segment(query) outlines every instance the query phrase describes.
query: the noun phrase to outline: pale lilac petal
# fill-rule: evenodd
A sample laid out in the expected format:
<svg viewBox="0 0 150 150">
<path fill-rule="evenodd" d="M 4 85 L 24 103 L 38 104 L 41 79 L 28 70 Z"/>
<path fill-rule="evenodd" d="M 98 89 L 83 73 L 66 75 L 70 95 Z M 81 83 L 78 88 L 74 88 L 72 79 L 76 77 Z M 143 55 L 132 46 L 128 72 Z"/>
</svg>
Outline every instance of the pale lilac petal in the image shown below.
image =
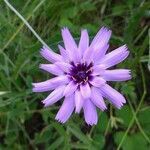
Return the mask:
<svg viewBox="0 0 150 150">
<path fill-rule="evenodd" d="M 91 101 L 99 108 L 103 111 L 108 108 L 106 106 L 104 100 L 101 94 L 99 89 L 94 87 L 92 87 Z"/>
<path fill-rule="evenodd" d="M 88 125 L 96 125 L 98 120 L 98 118 L 96 108 L 92 102 L 91 103 L 90 99 L 86 99 L 83 106 L 85 120 Z"/>
<path fill-rule="evenodd" d="M 124 97 L 117 91 L 111 87 L 107 84 L 105 84 L 105 85 L 100 88 L 99 88 L 102 95 L 102 96 L 106 98 L 114 105 L 119 109 L 124 105 L 122 104 L 127 102 L 126 101 Z"/>
<path fill-rule="evenodd" d="M 94 67 L 93 65 L 93 70 L 92 75 L 95 75 L 93 76 L 97 75 L 101 75 L 105 70 L 105 65 L 95 65 Z"/>
<path fill-rule="evenodd" d="M 90 62 L 95 60 L 95 53 L 98 53 L 96 54 L 100 53 L 99 56 L 100 56 L 105 54 L 108 47 L 108 42 L 110 38 L 111 34 L 111 31 L 105 27 L 102 27 L 96 35 L 93 40 L 89 48 L 84 52 L 83 59 L 85 61 L 88 63 L 90 63 Z"/>
<path fill-rule="evenodd" d="M 62 31 L 62 36 L 66 50 L 70 50 L 69 51 L 73 50 L 77 48 L 77 46 L 69 30 L 67 29 L 69 28 L 63 28 Z"/>
<path fill-rule="evenodd" d="M 50 48 L 43 46 L 43 47 L 40 52 L 41 55 L 47 60 L 53 63 L 59 61 L 63 61 L 63 57 L 60 55 L 52 51 Z"/>
<path fill-rule="evenodd" d="M 78 89 L 75 93 L 75 112 L 78 113 L 80 112 L 83 106 L 84 102 L 84 100 L 82 96 L 80 91 Z"/>
<path fill-rule="evenodd" d="M 85 29 L 81 31 L 81 37 L 79 43 L 79 50 L 81 53 L 82 56 L 87 49 L 88 49 L 89 43 L 89 38 L 88 33 L 86 29 Z"/>
<path fill-rule="evenodd" d="M 61 85 L 67 84 L 69 81 L 68 77 L 66 76 L 58 76 L 60 77 L 56 77 L 49 80 L 44 81 L 44 82 L 35 83 L 31 84 L 33 85 L 33 90 L 32 88 L 33 92 L 44 92 L 52 90 Z"/>
<path fill-rule="evenodd" d="M 39 67 L 39 68 L 44 70 L 55 75 L 63 75 L 64 73 L 57 65 L 53 64 L 41 64 Z"/>
<path fill-rule="evenodd" d="M 102 27 L 96 35 L 93 40 L 90 46 L 91 48 L 92 46 L 94 50 L 102 50 L 102 48 L 106 45 L 107 45 L 108 42 L 111 36 L 111 30 L 107 29 L 109 28 L 103 27 Z"/>
<path fill-rule="evenodd" d="M 131 79 L 131 74 L 130 70 L 126 69 L 116 69 L 114 70 L 106 70 L 101 74 L 106 81 L 125 81 Z"/>
<path fill-rule="evenodd" d="M 69 61 L 69 56 L 66 50 L 60 45 L 58 45 L 58 47 L 60 51 L 61 56 L 65 59 L 63 60 L 67 62 Z"/>
<path fill-rule="evenodd" d="M 62 31 L 62 37 L 64 42 L 65 48 L 67 51 L 69 55 L 70 59 L 76 62 L 79 61 L 79 55 L 77 46 L 69 30 L 67 29 L 69 28 L 63 28 Z"/>
<path fill-rule="evenodd" d="M 89 84 L 87 82 L 86 84 L 80 85 L 80 90 L 82 95 L 84 99 L 90 98 L 91 94 L 91 90 Z"/>
<path fill-rule="evenodd" d="M 62 71 L 66 72 L 66 73 L 70 71 L 72 66 L 68 63 L 62 62 L 56 62 L 55 65 L 59 67 Z"/>
<path fill-rule="evenodd" d="M 106 82 L 103 78 L 99 77 L 94 77 L 93 80 L 89 81 L 93 86 L 98 87 L 99 87 L 103 86 Z"/>
<path fill-rule="evenodd" d="M 42 101 L 42 103 L 43 103 L 45 107 L 49 106 L 55 103 L 63 97 L 63 93 L 66 86 L 61 86 L 57 88 L 52 92 L 51 93 L 47 98 Z"/>
<path fill-rule="evenodd" d="M 108 44 L 106 45 L 100 49 L 94 52 L 93 59 L 94 57 L 93 62 L 94 60 L 94 64 L 98 64 L 102 58 L 103 58 L 106 53 L 107 49 L 108 51 L 109 45 Z"/>
<path fill-rule="evenodd" d="M 113 66 L 121 62 L 125 59 L 126 59 L 129 54 L 129 51 L 126 49 L 128 49 L 126 45 L 124 45 L 111 52 L 106 55 L 101 59 L 100 64 L 105 64 L 105 68 L 108 68 Z"/>
<path fill-rule="evenodd" d="M 50 86 L 46 85 L 45 87 L 45 85 L 41 86 L 42 85 L 35 85 L 38 83 L 34 83 L 32 84 L 33 86 L 32 91 L 35 92 L 45 92 L 50 91 L 54 89 L 60 85 L 58 85 L 50 84 Z"/>
<path fill-rule="evenodd" d="M 77 88 L 77 86 L 79 85 L 75 84 L 72 80 L 66 87 L 64 91 L 64 96 L 68 96 L 73 94 Z"/>
<path fill-rule="evenodd" d="M 88 64 L 90 64 L 93 60 L 93 58 L 94 52 L 92 47 L 90 47 L 84 52 L 83 57 L 83 61 L 87 63 Z"/>
<path fill-rule="evenodd" d="M 63 103 L 56 116 L 55 119 L 62 123 L 64 123 L 68 120 L 72 113 L 74 109 L 74 95 L 70 95 L 72 96 L 69 96 L 65 98 Z"/>
</svg>

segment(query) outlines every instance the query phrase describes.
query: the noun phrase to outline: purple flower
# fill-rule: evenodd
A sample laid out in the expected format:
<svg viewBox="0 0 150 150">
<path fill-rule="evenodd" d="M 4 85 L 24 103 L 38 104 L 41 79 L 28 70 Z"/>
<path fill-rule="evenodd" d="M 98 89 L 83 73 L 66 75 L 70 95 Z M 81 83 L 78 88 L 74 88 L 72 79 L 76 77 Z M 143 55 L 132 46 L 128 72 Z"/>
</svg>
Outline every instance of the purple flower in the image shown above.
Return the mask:
<svg viewBox="0 0 150 150">
<path fill-rule="evenodd" d="M 38 83 L 33 83 L 33 92 L 44 92 L 54 90 L 42 101 L 45 107 L 49 106 L 55 103 L 64 97 L 63 103 L 57 114 L 55 119 L 64 124 L 69 118 L 74 110 L 74 108 L 76 113 L 80 113 L 81 109 L 83 108 L 84 115 L 86 123 L 90 125 L 97 124 L 98 118 L 97 114 L 96 107 L 103 111 L 107 108 L 103 98 L 108 99 L 110 103 L 111 103 L 119 109 L 121 108 L 126 101 L 124 97 L 117 91 L 108 85 L 106 81 L 125 81 L 131 79 L 130 70 L 126 69 L 107 69 L 112 67 L 126 59 L 129 54 L 129 52 L 126 45 L 124 45 L 107 54 L 105 53 L 109 47 L 108 43 L 111 35 L 111 31 L 105 27 L 102 27 L 89 45 L 89 38 L 87 30 L 81 30 L 81 37 L 78 46 L 77 45 L 68 29 L 66 28 L 62 29 L 62 36 L 64 43 L 64 48 L 60 45 L 58 45 L 61 55 L 54 53 L 51 49 L 47 47 L 43 47 L 40 52 L 43 57 L 52 64 L 41 64 L 40 68 L 52 74 L 56 75 L 56 77 L 46 81 Z"/>
</svg>

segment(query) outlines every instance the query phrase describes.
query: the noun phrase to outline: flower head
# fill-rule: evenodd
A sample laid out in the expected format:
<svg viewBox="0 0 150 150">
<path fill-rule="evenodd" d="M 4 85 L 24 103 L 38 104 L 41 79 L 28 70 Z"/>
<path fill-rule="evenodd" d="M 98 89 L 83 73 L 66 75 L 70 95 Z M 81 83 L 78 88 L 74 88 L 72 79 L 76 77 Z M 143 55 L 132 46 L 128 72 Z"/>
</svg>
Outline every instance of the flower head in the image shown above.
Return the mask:
<svg viewBox="0 0 150 150">
<path fill-rule="evenodd" d="M 129 54 L 129 52 L 126 45 L 124 45 L 107 54 L 105 53 L 109 47 L 108 43 L 111 35 L 111 31 L 105 27 L 102 27 L 89 45 L 89 38 L 87 30 L 81 30 L 81 37 L 78 46 L 77 45 L 68 29 L 66 28 L 62 29 L 62 36 L 64 43 L 64 48 L 60 45 L 58 45 L 59 50 L 61 55 L 55 53 L 49 48 L 44 46 L 41 50 L 41 55 L 52 64 L 41 64 L 40 68 L 52 74 L 56 75 L 56 77 L 46 81 L 38 83 L 33 83 L 33 92 L 44 92 L 53 90 L 42 102 L 45 106 L 49 106 L 55 103 L 64 97 L 63 103 L 56 116 L 56 120 L 60 122 L 65 123 L 69 118 L 74 110 L 78 114 L 83 109 L 85 120 L 87 124 L 92 125 L 97 124 L 98 119 L 97 114 L 96 107 L 103 111 L 107 108 L 105 103 L 104 98 L 108 99 L 110 103 L 111 103 L 119 109 L 121 108 L 126 101 L 124 97 L 117 91 L 107 84 L 107 81 L 125 81 L 131 79 L 130 70 L 126 69 L 108 69 L 110 68 L 126 59 Z"/>
</svg>

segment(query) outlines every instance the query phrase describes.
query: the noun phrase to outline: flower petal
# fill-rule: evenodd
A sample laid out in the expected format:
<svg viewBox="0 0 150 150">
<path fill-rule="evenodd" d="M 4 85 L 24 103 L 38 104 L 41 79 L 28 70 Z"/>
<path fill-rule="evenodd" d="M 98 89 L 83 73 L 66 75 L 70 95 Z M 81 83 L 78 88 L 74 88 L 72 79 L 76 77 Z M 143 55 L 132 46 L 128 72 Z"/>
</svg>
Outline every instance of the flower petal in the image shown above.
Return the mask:
<svg viewBox="0 0 150 150">
<path fill-rule="evenodd" d="M 84 99 L 90 98 L 91 94 L 91 90 L 89 84 L 87 82 L 86 84 L 80 85 L 80 90 L 82 95 Z"/>
<path fill-rule="evenodd" d="M 105 27 L 102 27 L 96 35 L 91 44 L 89 48 L 84 52 L 83 59 L 85 61 L 89 64 L 90 62 L 95 60 L 95 55 L 99 56 L 97 55 L 99 53 L 100 53 L 99 55 L 100 57 L 103 54 L 104 55 L 108 47 L 108 42 L 110 38 L 111 34 L 111 31 Z"/>
<path fill-rule="evenodd" d="M 54 64 L 41 64 L 39 68 L 44 70 L 55 75 L 63 75 L 64 74 L 62 70 L 57 66 Z"/>
<path fill-rule="evenodd" d="M 64 123 L 68 120 L 72 113 L 74 109 L 74 94 L 65 98 L 63 103 L 56 116 L 55 119 L 62 123 Z"/>
<path fill-rule="evenodd" d="M 67 29 L 69 28 L 63 28 L 62 31 L 62 37 L 64 42 L 65 48 L 67 51 L 71 60 L 72 61 L 73 61 L 77 62 L 79 59 L 79 55 L 77 46 L 69 30 Z"/>
<path fill-rule="evenodd" d="M 127 102 L 126 101 L 124 97 L 117 91 L 111 87 L 107 84 L 106 84 L 100 88 L 100 91 L 103 97 L 107 98 L 109 101 L 119 109 L 124 105 L 122 104 Z"/>
<path fill-rule="evenodd" d="M 92 74 L 93 76 L 97 75 L 101 75 L 105 70 L 105 65 L 95 65 L 94 67 L 93 65 L 93 70 Z"/>
<path fill-rule="evenodd" d="M 89 43 L 89 38 L 88 33 L 86 29 L 85 29 L 81 31 L 81 37 L 79 43 L 79 50 L 81 53 L 82 56 L 87 49 L 88 49 Z"/>
<path fill-rule="evenodd" d="M 66 76 L 60 76 L 58 77 L 52 78 L 52 79 L 37 83 L 33 83 L 32 86 L 33 84 L 33 90 L 32 88 L 33 92 L 44 92 L 52 90 L 56 88 L 61 85 L 67 84 L 69 81 L 68 77 Z"/>
<path fill-rule="evenodd" d="M 41 55 L 47 60 L 53 63 L 59 61 L 63 61 L 63 60 L 62 56 L 54 52 L 49 48 L 45 46 L 44 45 L 40 52 Z"/>
<path fill-rule="evenodd" d="M 108 108 L 106 106 L 104 100 L 101 94 L 99 89 L 94 87 L 92 87 L 92 91 L 91 100 L 95 105 L 103 111 Z"/>
<path fill-rule="evenodd" d="M 75 112 L 78 113 L 80 112 L 83 106 L 84 100 L 82 96 L 80 91 L 78 89 L 75 93 Z"/>
<path fill-rule="evenodd" d="M 106 45 L 107 45 L 108 42 L 111 36 L 111 30 L 107 29 L 109 28 L 103 27 L 102 27 L 96 35 L 93 40 L 90 46 L 91 48 L 92 46 L 94 50 L 102 50 L 102 48 Z"/>
<path fill-rule="evenodd" d="M 92 85 L 96 87 L 100 87 L 104 85 L 106 82 L 103 78 L 99 77 L 94 77 L 92 81 L 89 81 Z"/>
<path fill-rule="evenodd" d="M 117 69 L 113 70 L 105 70 L 102 74 L 103 78 L 107 81 L 125 81 L 131 79 L 131 77 L 130 70 L 126 69 Z"/>
<path fill-rule="evenodd" d="M 55 103 L 63 97 L 63 93 L 66 86 L 61 86 L 57 88 L 52 92 L 51 93 L 47 98 L 42 101 L 42 103 L 43 103 L 45 107 L 49 106 Z"/>
<path fill-rule="evenodd" d="M 99 63 L 101 64 L 105 64 L 105 68 L 108 68 L 113 66 L 121 62 L 125 59 L 126 59 L 129 54 L 129 51 L 127 51 L 127 47 L 128 46 L 124 45 L 120 47 L 104 56 Z"/>
<path fill-rule="evenodd" d="M 88 64 L 90 64 L 93 59 L 93 54 L 94 56 L 93 49 L 94 48 L 90 47 L 84 52 L 83 57 L 83 61 L 87 63 Z"/>
<path fill-rule="evenodd" d="M 72 66 L 68 63 L 62 62 L 56 62 L 55 65 L 59 67 L 62 71 L 67 72 L 69 72 Z"/>
<path fill-rule="evenodd" d="M 77 86 L 79 85 L 75 84 L 72 80 L 66 87 L 64 91 L 64 96 L 68 96 L 73 94 L 77 88 Z"/>
<path fill-rule="evenodd" d="M 85 120 L 88 125 L 96 125 L 98 120 L 97 112 L 95 107 L 91 101 L 89 100 L 91 99 L 86 99 L 83 106 Z"/>
<path fill-rule="evenodd" d="M 108 51 L 109 45 L 108 44 L 103 47 L 94 52 L 94 57 L 93 55 L 94 60 L 93 58 L 94 64 L 98 64 L 102 58 L 103 58 L 106 53 L 107 49 Z"/>
<path fill-rule="evenodd" d="M 58 47 L 60 51 L 61 56 L 65 59 L 63 60 L 68 62 L 69 58 L 67 51 L 60 45 L 58 45 Z"/>
</svg>

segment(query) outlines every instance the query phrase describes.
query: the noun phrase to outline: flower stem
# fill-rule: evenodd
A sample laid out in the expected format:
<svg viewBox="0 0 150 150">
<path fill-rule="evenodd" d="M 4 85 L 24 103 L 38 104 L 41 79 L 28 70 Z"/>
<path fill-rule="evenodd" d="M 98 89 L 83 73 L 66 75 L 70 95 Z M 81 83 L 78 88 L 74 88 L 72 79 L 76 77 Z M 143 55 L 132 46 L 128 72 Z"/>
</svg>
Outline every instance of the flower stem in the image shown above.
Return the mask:
<svg viewBox="0 0 150 150">
<path fill-rule="evenodd" d="M 30 25 L 26 20 L 14 7 L 6 0 L 4 0 L 4 1 L 11 10 L 20 18 L 29 29 L 35 36 L 42 44 L 44 46 L 48 47 L 48 46 L 36 32 Z"/>
</svg>

